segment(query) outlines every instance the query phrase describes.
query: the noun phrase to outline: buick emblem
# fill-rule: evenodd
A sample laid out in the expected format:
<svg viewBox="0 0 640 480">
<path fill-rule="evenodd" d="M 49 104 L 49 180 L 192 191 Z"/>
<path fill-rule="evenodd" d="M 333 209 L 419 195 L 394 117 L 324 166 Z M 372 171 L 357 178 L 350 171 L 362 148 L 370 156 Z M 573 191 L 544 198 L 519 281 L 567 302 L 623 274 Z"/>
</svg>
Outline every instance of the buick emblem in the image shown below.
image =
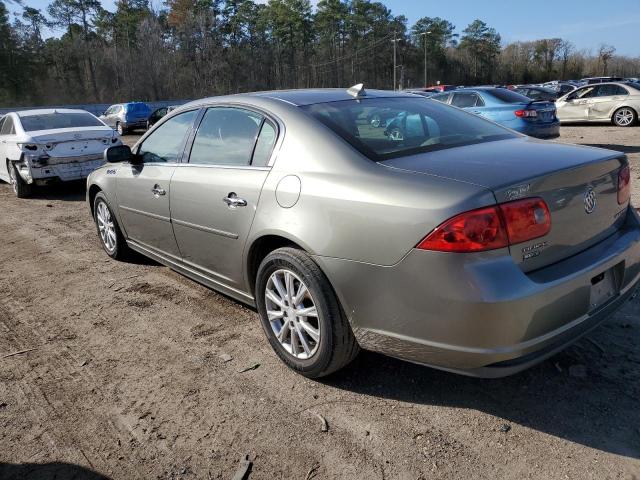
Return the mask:
<svg viewBox="0 0 640 480">
<path fill-rule="evenodd" d="M 597 205 L 596 194 L 591 187 L 585 192 L 583 202 L 584 200 L 584 205 L 586 213 L 589 214 L 593 213 Z"/>
</svg>

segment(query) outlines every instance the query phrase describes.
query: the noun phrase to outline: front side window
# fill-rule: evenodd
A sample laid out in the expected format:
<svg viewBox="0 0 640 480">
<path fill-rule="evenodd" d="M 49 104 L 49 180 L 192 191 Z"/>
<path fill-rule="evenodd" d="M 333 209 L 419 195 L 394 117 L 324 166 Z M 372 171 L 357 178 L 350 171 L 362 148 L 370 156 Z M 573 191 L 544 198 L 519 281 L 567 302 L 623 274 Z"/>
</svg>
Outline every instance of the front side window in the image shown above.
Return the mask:
<svg viewBox="0 0 640 480">
<path fill-rule="evenodd" d="M 188 163 L 206 165 L 222 165 L 245 166 L 250 164 L 256 140 L 264 119 L 262 115 L 244 109 L 221 107 L 214 107 L 207 110 L 199 126 L 194 140 Z"/>
<path fill-rule="evenodd" d="M 176 162 L 180 156 L 184 148 L 186 137 L 197 115 L 198 110 L 191 110 L 177 115 L 169 119 L 161 125 L 147 137 L 139 148 L 138 154 L 141 155 L 144 163 L 159 162 Z"/>
<path fill-rule="evenodd" d="M 15 130 L 13 120 L 10 116 L 6 116 L 2 125 L 0 128 L 0 135 L 10 135 L 15 134 Z"/>
<path fill-rule="evenodd" d="M 56 113 L 21 116 L 21 122 L 24 130 L 28 132 L 33 131 L 58 129 L 69 128 L 92 127 L 104 127 L 104 124 L 91 114 L 87 112 L 80 112 L 76 113 Z"/>
<path fill-rule="evenodd" d="M 439 103 L 416 98 L 400 97 L 402 98 L 369 98 L 315 104 L 299 107 L 321 122 L 363 154 L 374 161 L 381 161 L 393 158 L 448 148 L 516 137 L 517 135 L 506 129 L 479 117 Z M 371 124 L 368 120 L 375 111 L 386 111 L 391 115 L 381 128 Z"/>
</svg>

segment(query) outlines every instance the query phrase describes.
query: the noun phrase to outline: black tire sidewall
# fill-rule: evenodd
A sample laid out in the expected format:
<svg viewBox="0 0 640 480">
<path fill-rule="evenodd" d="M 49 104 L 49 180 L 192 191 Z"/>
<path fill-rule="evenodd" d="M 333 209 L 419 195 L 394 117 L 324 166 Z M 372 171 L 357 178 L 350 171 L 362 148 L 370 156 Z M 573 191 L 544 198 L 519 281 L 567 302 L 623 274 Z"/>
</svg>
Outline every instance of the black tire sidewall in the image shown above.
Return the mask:
<svg viewBox="0 0 640 480">
<path fill-rule="evenodd" d="M 285 364 L 302 374 L 311 378 L 321 376 L 331 362 L 334 352 L 334 334 L 333 321 L 334 315 L 340 315 L 340 311 L 334 298 L 328 298 L 326 292 L 331 291 L 328 281 L 320 271 L 313 272 L 294 255 L 290 254 L 286 249 L 279 249 L 267 256 L 258 269 L 256 285 L 256 302 L 262 325 L 269 342 L 274 350 Z M 280 269 L 288 269 L 297 275 L 305 284 L 310 292 L 317 310 L 320 329 L 320 342 L 317 352 L 309 359 L 298 359 L 289 354 L 278 341 L 272 329 L 266 313 L 265 288 L 271 274 Z M 301 252 L 297 255 L 306 255 Z"/>
</svg>

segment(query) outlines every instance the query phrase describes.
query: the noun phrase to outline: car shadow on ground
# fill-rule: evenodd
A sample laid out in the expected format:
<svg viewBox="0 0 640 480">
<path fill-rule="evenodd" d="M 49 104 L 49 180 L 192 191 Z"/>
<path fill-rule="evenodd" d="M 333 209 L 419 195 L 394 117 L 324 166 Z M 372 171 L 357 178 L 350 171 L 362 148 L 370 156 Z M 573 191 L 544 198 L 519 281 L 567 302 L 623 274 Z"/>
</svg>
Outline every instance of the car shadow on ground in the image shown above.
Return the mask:
<svg viewBox="0 0 640 480">
<path fill-rule="evenodd" d="M 57 462 L 39 464 L 33 463 L 18 464 L 0 463 L 0 477 L 4 480 L 110 480 L 108 477 L 86 468 L 73 464 Z"/>
<path fill-rule="evenodd" d="M 56 183 L 44 186 L 38 186 L 34 188 L 30 197 L 34 199 L 67 201 L 74 202 L 82 202 L 86 200 L 86 181 L 72 181 L 74 182 Z"/>
<path fill-rule="evenodd" d="M 613 144 L 581 144 L 585 146 L 595 147 L 613 150 L 619 151 L 625 153 L 640 153 L 640 146 L 625 145 Z"/>
<path fill-rule="evenodd" d="M 640 359 L 632 345 L 640 339 L 637 331 L 622 329 L 620 325 L 612 325 L 603 333 L 603 326 L 564 351 L 537 366 L 515 375 L 500 379 L 478 379 L 445 372 L 401 361 L 370 352 L 362 352 L 352 365 L 322 381 L 329 386 L 357 393 L 361 396 L 406 402 L 408 407 L 418 404 L 477 410 L 496 417 L 494 426 L 488 428 L 497 431 L 501 428 L 509 430 L 526 427 L 593 448 L 633 458 L 640 458 L 640 416 L 637 399 L 637 365 Z M 618 349 L 617 345 L 624 334 L 630 339 Z"/>
</svg>

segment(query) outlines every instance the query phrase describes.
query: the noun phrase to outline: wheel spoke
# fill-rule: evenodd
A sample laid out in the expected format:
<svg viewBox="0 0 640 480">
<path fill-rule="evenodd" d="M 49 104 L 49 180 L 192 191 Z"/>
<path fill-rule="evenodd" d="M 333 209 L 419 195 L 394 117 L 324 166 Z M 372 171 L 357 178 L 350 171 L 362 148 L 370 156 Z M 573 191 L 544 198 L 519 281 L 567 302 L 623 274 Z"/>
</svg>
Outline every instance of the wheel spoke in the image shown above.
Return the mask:
<svg viewBox="0 0 640 480">
<path fill-rule="evenodd" d="M 284 342 L 284 338 L 286 337 L 286 333 L 290 330 L 290 319 L 289 321 L 288 319 L 283 322 L 281 327 L 278 333 L 277 332 L 277 337 L 280 342 Z"/>
<path fill-rule="evenodd" d="M 281 310 L 277 311 L 278 310 L 268 310 L 267 313 L 269 320 L 272 321 L 278 319 L 282 319 L 285 314 L 285 312 Z"/>
<path fill-rule="evenodd" d="M 297 293 L 296 293 L 294 298 L 293 301 L 294 306 L 298 305 L 307 292 L 308 290 L 305 284 L 301 282 L 300 282 Z"/>
<path fill-rule="evenodd" d="M 320 332 L 309 324 L 308 322 L 302 320 L 298 322 L 300 326 L 304 329 L 305 333 L 315 342 L 319 342 L 320 338 Z"/>
<path fill-rule="evenodd" d="M 316 317 L 317 319 L 317 311 L 315 306 L 311 306 L 311 307 L 304 308 L 296 310 L 296 315 L 303 317 Z"/>
<path fill-rule="evenodd" d="M 284 308 L 284 303 L 282 299 L 274 292 L 270 289 L 266 289 L 266 296 L 270 301 L 274 303 L 281 308 Z"/>
<path fill-rule="evenodd" d="M 286 290 L 287 300 L 290 304 L 293 302 L 294 292 L 295 292 L 293 283 L 294 281 L 293 275 L 289 272 L 287 270 L 284 274 L 285 286 Z"/>
<path fill-rule="evenodd" d="M 272 278 L 272 282 L 274 286 L 275 286 L 277 290 L 279 295 L 283 302 L 287 299 L 286 290 L 284 286 L 283 286 L 279 277 L 276 273 L 270 278 Z"/>
<path fill-rule="evenodd" d="M 311 351 L 308 344 L 302 331 L 298 325 L 296 325 L 295 328 L 298 339 L 304 351 L 307 355 L 310 355 Z"/>
</svg>

